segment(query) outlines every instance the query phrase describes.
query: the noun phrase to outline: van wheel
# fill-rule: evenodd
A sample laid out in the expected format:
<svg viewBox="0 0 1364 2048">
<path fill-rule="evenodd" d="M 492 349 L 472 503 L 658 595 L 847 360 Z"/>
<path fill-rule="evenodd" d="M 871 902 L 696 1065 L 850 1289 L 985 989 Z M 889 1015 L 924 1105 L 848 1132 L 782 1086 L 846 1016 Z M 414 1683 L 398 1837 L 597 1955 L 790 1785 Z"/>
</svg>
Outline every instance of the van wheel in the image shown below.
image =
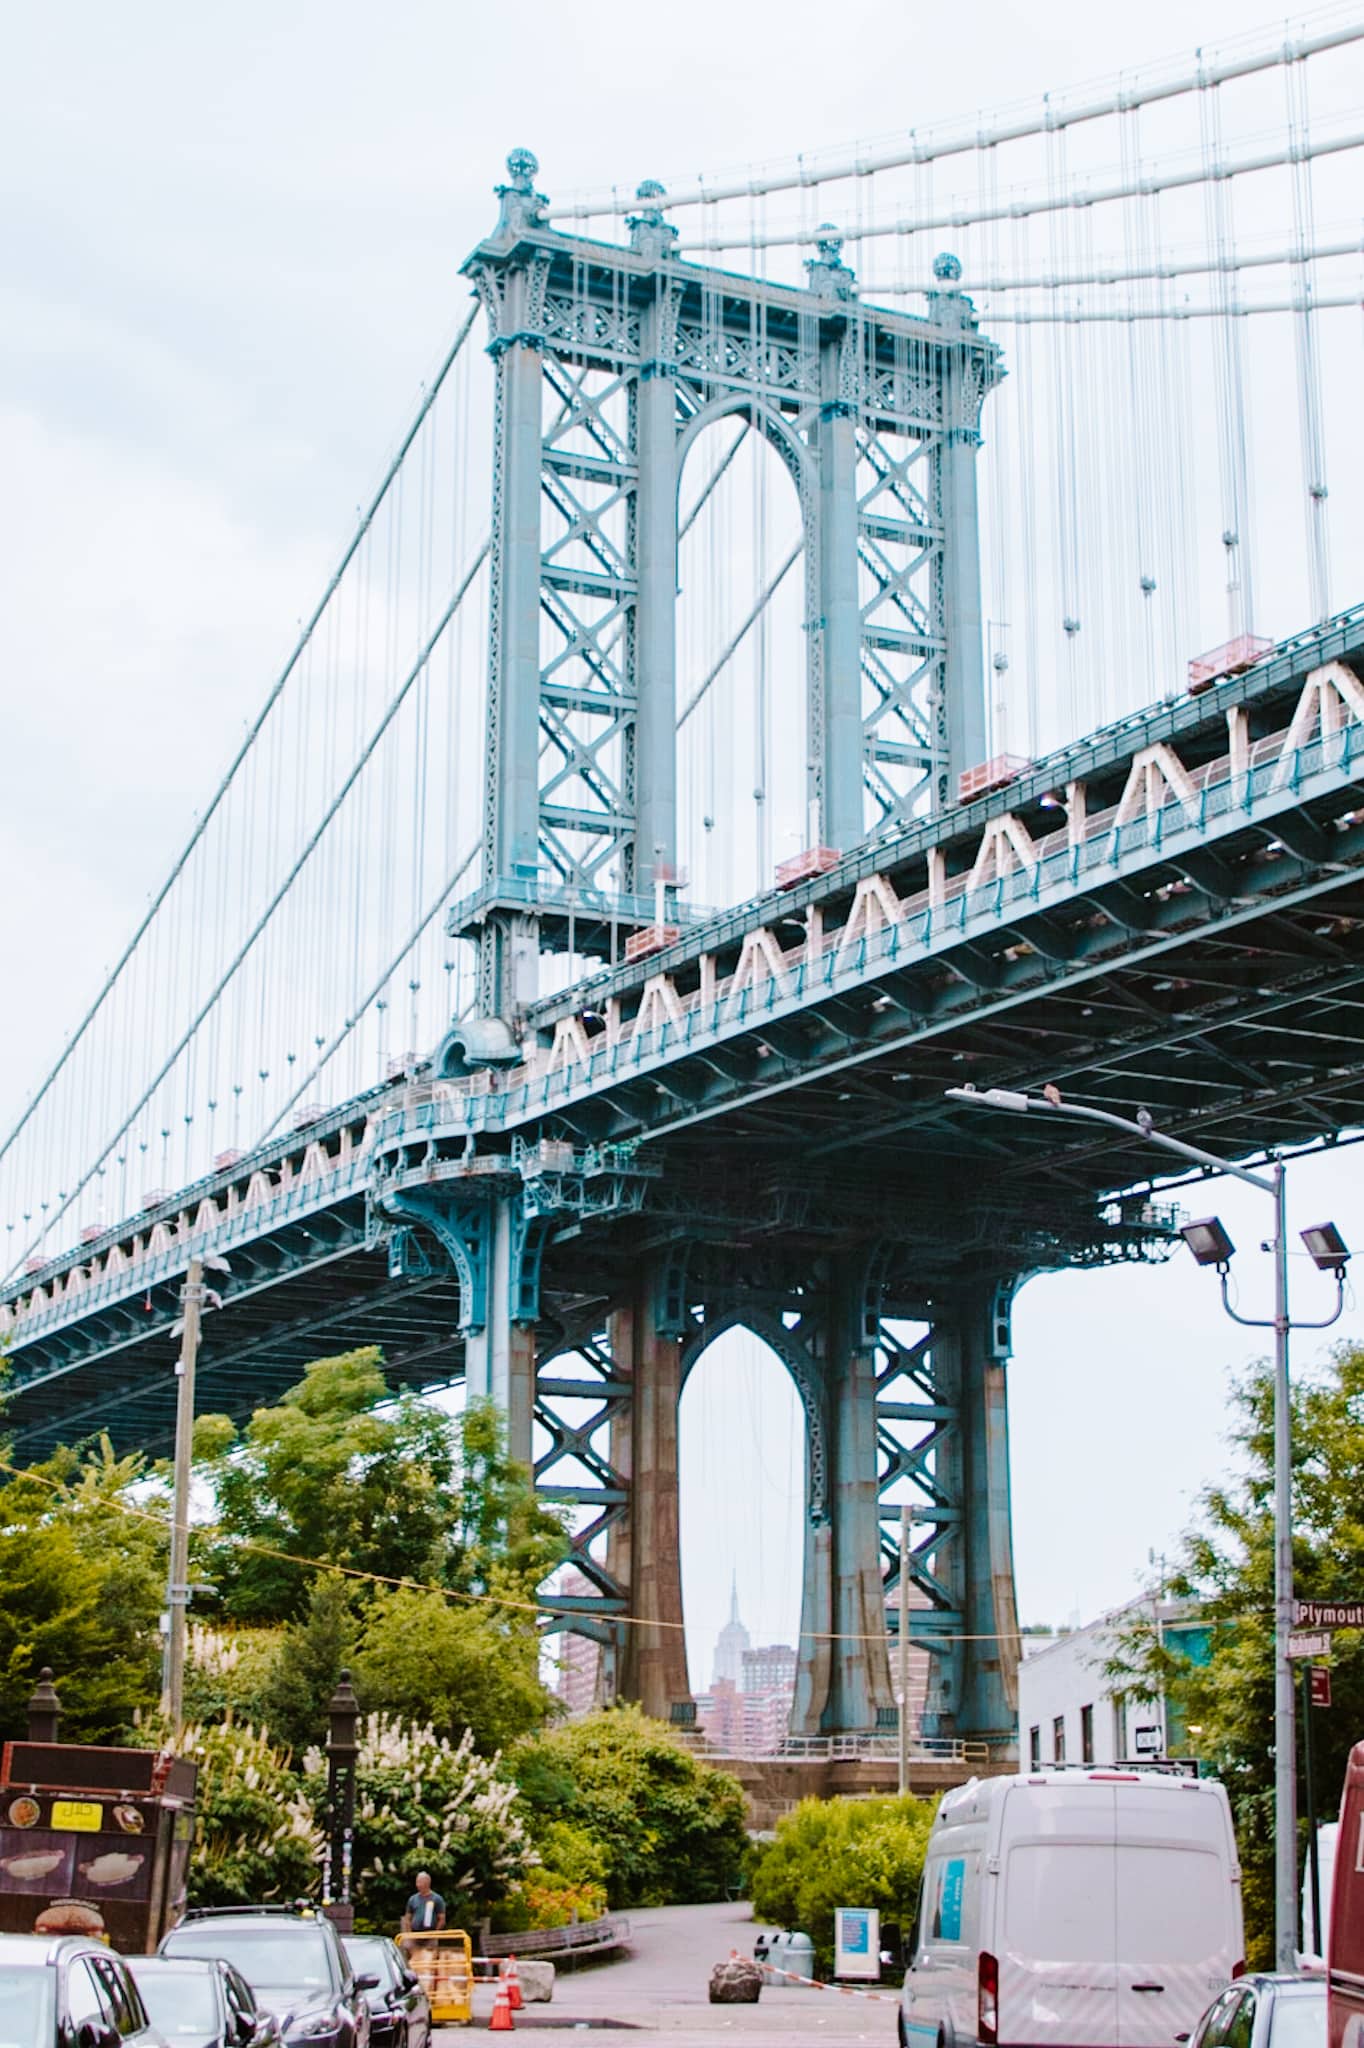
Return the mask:
<svg viewBox="0 0 1364 2048">
<path fill-rule="evenodd" d="M 908 2048 L 907 2037 L 904 2020 L 903 2012 L 897 2010 L 896 2022 L 897 2040 L 900 2048 Z"/>
</svg>

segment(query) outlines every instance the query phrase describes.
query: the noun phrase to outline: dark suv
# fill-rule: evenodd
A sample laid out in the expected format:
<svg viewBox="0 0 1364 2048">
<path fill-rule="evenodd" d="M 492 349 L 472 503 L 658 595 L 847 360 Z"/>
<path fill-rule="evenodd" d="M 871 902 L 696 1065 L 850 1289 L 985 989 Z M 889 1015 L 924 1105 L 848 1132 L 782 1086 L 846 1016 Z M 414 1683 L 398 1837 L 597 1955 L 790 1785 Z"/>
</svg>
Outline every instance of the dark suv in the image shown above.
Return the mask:
<svg viewBox="0 0 1364 2048">
<path fill-rule="evenodd" d="M 255 1908 L 193 1911 L 163 1938 L 158 1952 L 161 1956 L 227 1960 L 248 1981 L 259 2004 L 276 2013 L 287 2048 L 369 2048 L 370 2018 L 364 1992 L 377 1986 L 374 1976 L 356 1976 L 330 1920 L 304 1910 Z"/>
</svg>

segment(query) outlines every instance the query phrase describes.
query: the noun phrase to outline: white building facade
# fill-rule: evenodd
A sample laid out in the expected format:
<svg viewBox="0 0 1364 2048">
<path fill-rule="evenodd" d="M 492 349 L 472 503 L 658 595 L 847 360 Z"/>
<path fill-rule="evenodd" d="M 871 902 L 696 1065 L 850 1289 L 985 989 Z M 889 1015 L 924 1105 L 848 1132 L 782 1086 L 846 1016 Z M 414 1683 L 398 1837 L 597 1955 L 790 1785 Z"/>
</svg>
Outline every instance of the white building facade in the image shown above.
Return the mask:
<svg viewBox="0 0 1364 2048">
<path fill-rule="evenodd" d="M 1190 1602 L 1159 1601 L 1148 1596 L 1105 1614 L 1085 1627 L 1045 1639 L 1024 1637 L 1018 1684 L 1020 1767 L 1025 1768 L 1063 1763 L 1100 1765 L 1186 1753 L 1190 1743 L 1180 1715 L 1166 1699 L 1122 1699 L 1120 1682 L 1105 1676 L 1104 1665 L 1117 1651 L 1121 1635 L 1135 1624 L 1158 1629 L 1169 1648 L 1200 1664 L 1206 1655 L 1208 1630 Z"/>
</svg>

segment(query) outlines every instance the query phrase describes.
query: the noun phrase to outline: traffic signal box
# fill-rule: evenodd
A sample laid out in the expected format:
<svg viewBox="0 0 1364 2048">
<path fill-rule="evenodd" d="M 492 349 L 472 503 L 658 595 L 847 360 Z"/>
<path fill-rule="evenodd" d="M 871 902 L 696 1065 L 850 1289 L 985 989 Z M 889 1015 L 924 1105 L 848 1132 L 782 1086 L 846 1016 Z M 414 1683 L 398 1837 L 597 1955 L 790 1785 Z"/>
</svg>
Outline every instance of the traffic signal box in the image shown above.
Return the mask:
<svg viewBox="0 0 1364 2048">
<path fill-rule="evenodd" d="M 48 1912 L 47 1927 L 64 1917 L 79 1932 L 82 1906 L 101 1915 L 110 1945 L 125 1954 L 150 1953 L 183 1910 L 194 1823 L 197 1765 L 156 1751 L 40 1742 L 9 1742 L 0 1755 L 0 1932 L 31 1933 L 38 1915 Z"/>
</svg>

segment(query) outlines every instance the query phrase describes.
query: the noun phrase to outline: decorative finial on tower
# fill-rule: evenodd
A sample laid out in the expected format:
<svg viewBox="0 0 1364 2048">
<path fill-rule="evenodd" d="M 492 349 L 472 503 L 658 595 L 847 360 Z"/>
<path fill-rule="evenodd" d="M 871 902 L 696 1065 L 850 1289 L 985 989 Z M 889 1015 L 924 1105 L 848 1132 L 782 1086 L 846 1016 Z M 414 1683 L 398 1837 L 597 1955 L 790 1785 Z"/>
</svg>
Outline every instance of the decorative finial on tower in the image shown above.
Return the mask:
<svg viewBox="0 0 1364 2048">
<path fill-rule="evenodd" d="M 636 190 L 636 199 L 642 203 L 642 212 L 627 216 L 626 225 L 630 231 L 632 251 L 654 260 L 672 253 L 680 232 L 668 223 L 659 202 L 666 199 L 666 189 L 658 180 L 646 179 L 641 181 Z"/>
<path fill-rule="evenodd" d="M 548 198 L 535 190 L 534 180 L 540 168 L 538 160 L 529 149 L 518 147 L 510 152 L 505 162 L 510 182 L 493 188 L 501 203 L 501 211 L 496 232 L 500 236 L 514 236 L 529 229 L 544 229 L 548 224 L 544 216 L 549 203 Z"/>
<path fill-rule="evenodd" d="M 809 277 L 809 289 L 821 295 L 851 300 L 856 294 L 856 279 L 854 270 L 842 261 L 843 235 L 834 223 L 824 222 L 815 229 L 816 257 L 806 260 L 805 266 Z"/>
<path fill-rule="evenodd" d="M 931 318 L 944 327 L 973 331 L 976 323 L 973 301 L 958 289 L 963 269 L 960 259 L 951 251 L 943 251 L 936 256 L 932 265 L 933 277 L 941 289 L 927 293 Z"/>
</svg>

